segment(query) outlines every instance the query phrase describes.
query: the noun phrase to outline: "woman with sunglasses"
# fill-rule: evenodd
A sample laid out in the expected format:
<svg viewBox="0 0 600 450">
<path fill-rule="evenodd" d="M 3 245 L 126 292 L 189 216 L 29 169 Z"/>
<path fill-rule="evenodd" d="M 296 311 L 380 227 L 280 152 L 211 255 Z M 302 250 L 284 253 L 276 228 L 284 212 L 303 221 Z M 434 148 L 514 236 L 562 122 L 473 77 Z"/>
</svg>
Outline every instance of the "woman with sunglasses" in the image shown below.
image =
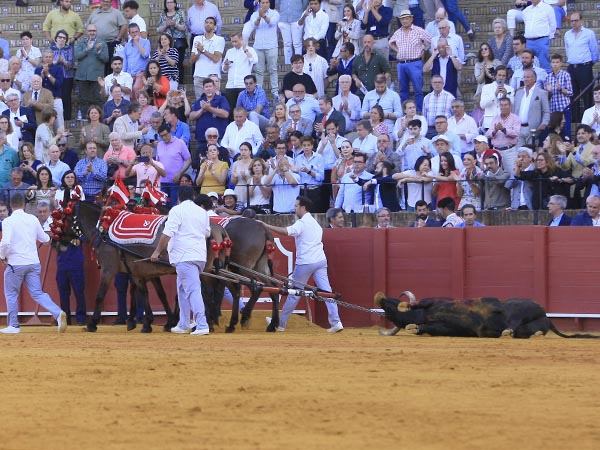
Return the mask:
<svg viewBox="0 0 600 450">
<path fill-rule="evenodd" d="M 325 80 L 327 77 L 327 71 L 329 67 L 327 61 L 321 56 L 316 53 L 320 46 L 318 40 L 311 38 L 309 38 L 304 41 L 303 45 L 306 52 L 304 56 L 304 63 L 303 72 L 311 77 L 317 90 L 316 98 L 322 97 L 325 93 Z"/>
<path fill-rule="evenodd" d="M 75 63 L 74 52 L 74 48 L 73 44 L 69 42 L 69 34 L 64 30 L 59 30 L 55 35 L 54 42 L 51 43 L 50 48 L 54 54 L 53 59 L 53 63 L 60 67 L 63 73 L 62 95 L 63 107 L 63 114 L 64 120 L 71 120 L 72 116 L 71 112 L 72 108 L 71 98 L 74 81 L 74 67 Z"/>
<path fill-rule="evenodd" d="M 478 52 L 477 61 L 474 67 L 474 75 L 478 84 L 476 94 L 480 95 L 483 87 L 486 84 L 492 83 L 495 79 L 495 68 L 500 65 L 500 60 L 495 59 L 493 51 L 488 43 L 482 43 Z"/>
</svg>

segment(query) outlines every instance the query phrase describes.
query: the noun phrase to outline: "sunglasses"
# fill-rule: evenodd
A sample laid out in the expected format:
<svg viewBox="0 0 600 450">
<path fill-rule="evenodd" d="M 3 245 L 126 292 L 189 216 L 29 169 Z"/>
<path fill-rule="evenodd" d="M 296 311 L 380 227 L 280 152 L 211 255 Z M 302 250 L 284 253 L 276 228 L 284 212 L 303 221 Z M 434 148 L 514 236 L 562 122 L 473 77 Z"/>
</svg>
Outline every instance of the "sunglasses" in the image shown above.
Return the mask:
<svg viewBox="0 0 600 450">
<path fill-rule="evenodd" d="M 12 80 L 8 79 L 0 79 L 0 82 L 9 82 Z"/>
<path fill-rule="evenodd" d="M 210 138 L 218 138 L 218 135 L 208 135 L 205 137 Z"/>
</svg>

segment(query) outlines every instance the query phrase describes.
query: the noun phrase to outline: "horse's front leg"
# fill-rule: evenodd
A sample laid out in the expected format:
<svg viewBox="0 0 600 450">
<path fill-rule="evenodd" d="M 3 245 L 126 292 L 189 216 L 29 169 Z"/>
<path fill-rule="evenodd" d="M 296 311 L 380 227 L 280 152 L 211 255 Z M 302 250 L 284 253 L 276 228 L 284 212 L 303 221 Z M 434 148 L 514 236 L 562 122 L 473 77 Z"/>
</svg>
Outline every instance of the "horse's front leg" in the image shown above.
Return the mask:
<svg viewBox="0 0 600 450">
<path fill-rule="evenodd" d="M 109 272 L 103 269 L 101 273 L 101 278 L 95 301 L 95 307 L 94 312 L 91 319 L 86 326 L 86 330 L 89 332 L 97 332 L 97 326 L 100 321 L 101 317 L 101 313 L 104 307 L 104 302 L 106 293 L 108 289 L 109 284 L 114 276 L 114 273 Z"/>
</svg>

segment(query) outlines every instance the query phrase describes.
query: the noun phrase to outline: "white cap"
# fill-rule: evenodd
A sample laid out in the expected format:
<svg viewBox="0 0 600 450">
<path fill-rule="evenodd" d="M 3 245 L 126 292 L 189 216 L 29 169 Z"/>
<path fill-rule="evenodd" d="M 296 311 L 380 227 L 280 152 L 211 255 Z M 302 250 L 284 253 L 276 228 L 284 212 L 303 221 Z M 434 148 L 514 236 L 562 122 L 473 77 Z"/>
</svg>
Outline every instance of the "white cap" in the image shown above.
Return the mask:
<svg viewBox="0 0 600 450">
<path fill-rule="evenodd" d="M 234 190 L 232 189 L 226 189 L 223 194 L 223 197 L 230 196 L 234 196 L 237 200 L 237 196 Z"/>
<path fill-rule="evenodd" d="M 206 195 L 208 195 L 208 197 L 213 197 L 218 199 L 219 197 L 219 195 L 215 192 L 210 192 Z"/>
</svg>

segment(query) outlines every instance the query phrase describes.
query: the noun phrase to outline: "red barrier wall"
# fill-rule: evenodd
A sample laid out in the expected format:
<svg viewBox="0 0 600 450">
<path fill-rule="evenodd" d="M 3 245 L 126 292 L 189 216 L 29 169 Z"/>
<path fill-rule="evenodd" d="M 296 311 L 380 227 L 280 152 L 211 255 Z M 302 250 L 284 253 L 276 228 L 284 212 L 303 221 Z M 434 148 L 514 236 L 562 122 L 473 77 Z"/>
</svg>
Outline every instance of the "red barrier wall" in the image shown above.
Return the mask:
<svg viewBox="0 0 600 450">
<path fill-rule="evenodd" d="M 595 244 L 599 238 L 598 230 L 591 228 L 550 228 L 539 226 L 509 226 L 466 229 L 423 229 L 401 228 L 385 230 L 366 228 L 324 230 L 324 244 L 329 263 L 329 274 L 333 289 L 342 293 L 343 301 L 371 308 L 374 293 L 380 290 L 392 296 L 398 296 L 403 290 L 410 290 L 419 298 L 434 296 L 458 298 L 485 296 L 532 298 L 544 306 L 549 313 L 576 314 L 600 314 L 600 300 L 597 295 L 597 281 L 600 277 L 600 267 L 597 263 Z M 55 254 L 53 249 L 48 260 L 49 248 L 46 244 L 39 250 L 45 276 L 44 287 L 58 303 L 58 294 L 55 287 Z M 382 324 L 379 316 L 340 307 L 341 318 L 346 326 L 369 326 Z M 99 273 L 86 248 L 86 290 L 89 311 L 93 310 L 93 303 L 99 280 Z M 275 271 L 284 275 L 290 273 L 289 259 L 279 248 L 274 257 Z M 325 305 L 319 302 L 311 308 L 315 322 L 322 326 L 328 326 Z M 20 310 L 24 312 L 35 312 L 35 304 L 26 293 L 21 299 Z M 116 310 L 115 289 L 110 289 L 105 305 L 105 311 L 112 312 Z M 579 329 L 588 329 L 600 326 L 600 322 L 582 318 L 576 324 Z M 175 290 L 174 275 L 163 279 L 169 297 L 174 298 Z M 287 237 L 280 239 L 280 249 L 294 252 L 294 240 Z M 163 310 L 151 289 L 151 301 L 155 311 Z M 308 303 L 300 301 L 298 309 L 306 309 Z M 261 309 L 270 309 L 270 304 L 260 304 Z M 5 304 L 0 301 L 0 311 L 5 312 Z"/>
</svg>

